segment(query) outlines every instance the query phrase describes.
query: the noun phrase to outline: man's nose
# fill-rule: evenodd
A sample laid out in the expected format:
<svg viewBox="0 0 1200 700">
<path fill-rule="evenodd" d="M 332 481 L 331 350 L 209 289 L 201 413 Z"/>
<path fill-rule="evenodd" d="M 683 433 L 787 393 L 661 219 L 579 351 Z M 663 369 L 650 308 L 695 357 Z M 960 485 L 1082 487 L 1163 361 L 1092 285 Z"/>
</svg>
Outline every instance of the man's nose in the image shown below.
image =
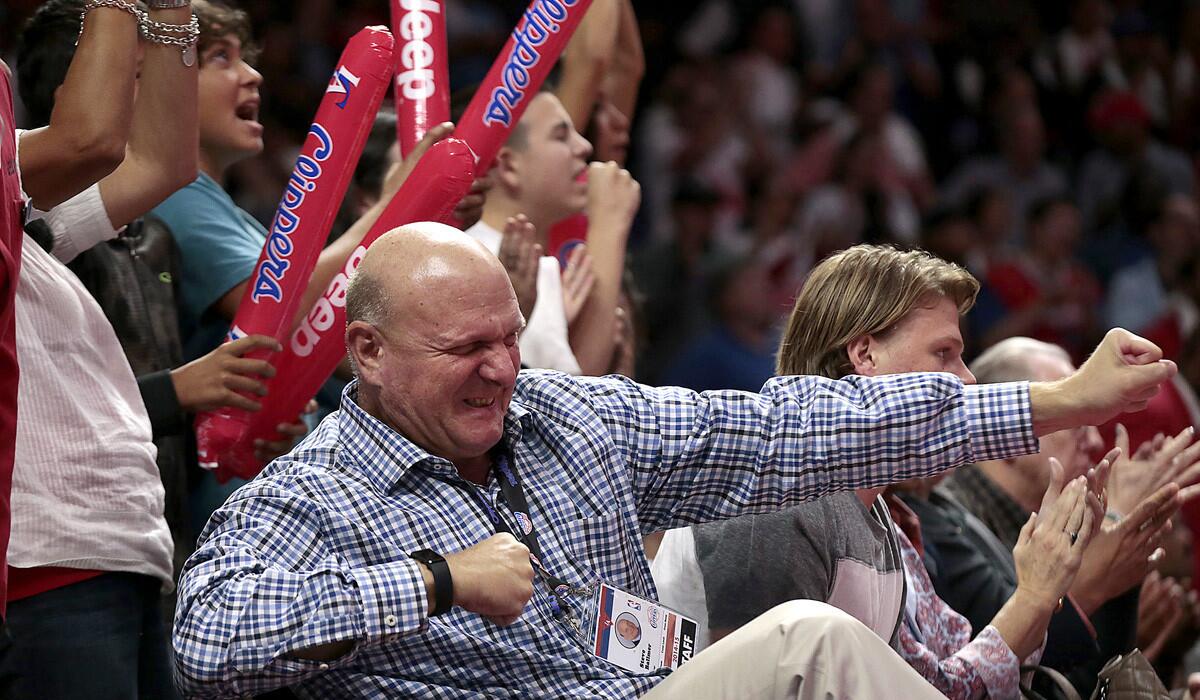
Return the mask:
<svg viewBox="0 0 1200 700">
<path fill-rule="evenodd" d="M 515 382 L 516 370 L 508 346 L 503 343 L 497 343 L 487 349 L 485 358 L 479 368 L 480 376 L 489 381 L 504 385 L 509 385 Z"/>
<path fill-rule="evenodd" d="M 973 385 L 977 383 L 976 378 L 966 365 L 961 358 L 958 361 L 954 374 L 962 381 L 964 385 Z"/>
</svg>

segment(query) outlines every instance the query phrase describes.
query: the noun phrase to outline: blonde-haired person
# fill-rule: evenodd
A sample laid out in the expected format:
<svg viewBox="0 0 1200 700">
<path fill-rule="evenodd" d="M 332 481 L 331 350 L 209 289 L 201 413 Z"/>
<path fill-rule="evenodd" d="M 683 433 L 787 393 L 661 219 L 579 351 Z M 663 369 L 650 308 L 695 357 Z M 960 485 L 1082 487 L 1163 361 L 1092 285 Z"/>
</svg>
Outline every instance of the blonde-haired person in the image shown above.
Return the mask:
<svg viewBox="0 0 1200 700">
<path fill-rule="evenodd" d="M 1046 491 L 1040 515 L 1030 520 L 1014 553 L 1021 583 L 1008 602 L 972 640 L 970 624 L 936 597 L 917 548 L 892 520 L 879 497 L 883 488 L 861 489 L 849 495 L 833 495 L 773 514 L 753 515 L 667 533 L 654 563 L 655 580 L 664 603 L 694 606 L 684 612 L 704 616 L 718 638 L 783 600 L 813 597 L 845 610 L 881 635 L 932 685 L 951 698 L 1017 697 L 1020 664 L 1039 655 L 1051 615 L 1071 583 L 1099 515 L 1082 477 L 1065 486 L 1061 478 Z M 777 363 L 780 374 L 816 374 L 834 378 L 920 372 L 949 372 L 968 385 L 975 381 L 963 362 L 959 317 L 972 306 L 979 284 L 966 270 L 924 252 L 861 245 L 833 255 L 814 268 L 798 298 L 786 328 Z M 946 449 L 950 445 L 933 441 L 930 449 Z"/>
<path fill-rule="evenodd" d="M 952 302 L 959 315 L 965 314 L 974 304 L 981 284 L 966 269 L 922 251 L 902 251 L 888 246 L 858 245 L 830 256 L 812 270 L 796 302 L 784 331 L 777 358 L 777 370 L 779 375 L 802 374 L 839 378 L 855 373 L 848 353 L 850 345 L 857 339 L 887 333 L 916 308 L 940 297 Z"/>
</svg>

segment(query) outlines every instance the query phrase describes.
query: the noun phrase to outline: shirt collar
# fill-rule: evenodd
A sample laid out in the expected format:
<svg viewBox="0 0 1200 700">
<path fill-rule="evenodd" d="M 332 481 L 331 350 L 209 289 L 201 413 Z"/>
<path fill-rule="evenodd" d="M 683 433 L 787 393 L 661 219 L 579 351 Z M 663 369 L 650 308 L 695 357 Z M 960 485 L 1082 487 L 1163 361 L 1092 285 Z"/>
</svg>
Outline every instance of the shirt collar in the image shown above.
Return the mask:
<svg viewBox="0 0 1200 700">
<path fill-rule="evenodd" d="M 358 383 L 356 378 L 343 389 L 338 419 L 340 448 L 348 457 L 347 462 L 360 469 L 376 489 L 383 494 L 391 493 L 411 470 L 423 470 L 431 474 L 449 476 L 458 474 L 453 464 L 447 459 L 428 453 L 403 435 L 361 408 L 357 403 Z M 520 441 L 531 419 L 531 412 L 513 400 L 504 419 L 505 439 L 510 446 Z"/>
</svg>

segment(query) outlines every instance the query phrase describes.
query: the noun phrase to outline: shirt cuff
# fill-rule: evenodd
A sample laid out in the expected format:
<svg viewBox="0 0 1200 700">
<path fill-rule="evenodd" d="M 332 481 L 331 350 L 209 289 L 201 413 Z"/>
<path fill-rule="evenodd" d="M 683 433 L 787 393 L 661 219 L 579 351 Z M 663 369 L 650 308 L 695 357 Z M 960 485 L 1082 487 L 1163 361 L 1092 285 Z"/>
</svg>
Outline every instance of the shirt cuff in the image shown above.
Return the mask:
<svg viewBox="0 0 1200 700">
<path fill-rule="evenodd" d="M 57 259 L 64 263 L 68 263 L 81 253 L 102 242 L 115 238 L 119 231 L 113 228 L 101 197 L 99 185 L 97 182 L 73 197 L 53 208 L 44 215 L 53 235 L 54 245 L 52 252 Z"/>
<path fill-rule="evenodd" d="M 163 370 L 137 377 L 137 384 L 150 419 L 154 439 L 169 435 L 182 435 L 188 427 L 187 417 L 178 401 L 170 370 Z"/>
<path fill-rule="evenodd" d="M 358 586 L 362 603 L 364 639 L 370 644 L 389 637 L 423 630 L 428 622 L 428 598 L 425 583 L 418 563 L 407 556 L 397 561 L 355 569 L 351 574 Z"/>
<path fill-rule="evenodd" d="M 988 625 L 972 641 L 957 654 L 970 663 L 987 689 L 989 698 L 1020 698 L 1019 681 L 1019 672 L 1020 661 L 1008 646 L 994 626 Z"/>
<path fill-rule="evenodd" d="M 963 398 L 970 432 L 969 462 L 975 463 L 1009 458 L 1039 452 L 1039 444 L 1033 429 L 1031 404 L 1028 381 L 964 386 Z"/>
</svg>

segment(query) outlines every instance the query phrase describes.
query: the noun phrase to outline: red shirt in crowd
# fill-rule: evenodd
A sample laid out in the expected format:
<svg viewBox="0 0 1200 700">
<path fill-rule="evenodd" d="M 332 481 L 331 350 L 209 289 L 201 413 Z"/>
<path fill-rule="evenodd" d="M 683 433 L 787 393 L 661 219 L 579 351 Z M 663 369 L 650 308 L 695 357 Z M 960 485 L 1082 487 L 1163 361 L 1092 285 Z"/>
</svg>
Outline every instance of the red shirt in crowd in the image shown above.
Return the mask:
<svg viewBox="0 0 1200 700">
<path fill-rule="evenodd" d="M 15 124 L 9 75 L 6 67 L 0 64 L 0 612 L 7 597 L 7 572 L 6 557 L 10 528 L 10 496 L 17 423 L 18 369 L 15 336 L 15 295 L 21 258 L 23 205 L 17 162 Z"/>
</svg>

